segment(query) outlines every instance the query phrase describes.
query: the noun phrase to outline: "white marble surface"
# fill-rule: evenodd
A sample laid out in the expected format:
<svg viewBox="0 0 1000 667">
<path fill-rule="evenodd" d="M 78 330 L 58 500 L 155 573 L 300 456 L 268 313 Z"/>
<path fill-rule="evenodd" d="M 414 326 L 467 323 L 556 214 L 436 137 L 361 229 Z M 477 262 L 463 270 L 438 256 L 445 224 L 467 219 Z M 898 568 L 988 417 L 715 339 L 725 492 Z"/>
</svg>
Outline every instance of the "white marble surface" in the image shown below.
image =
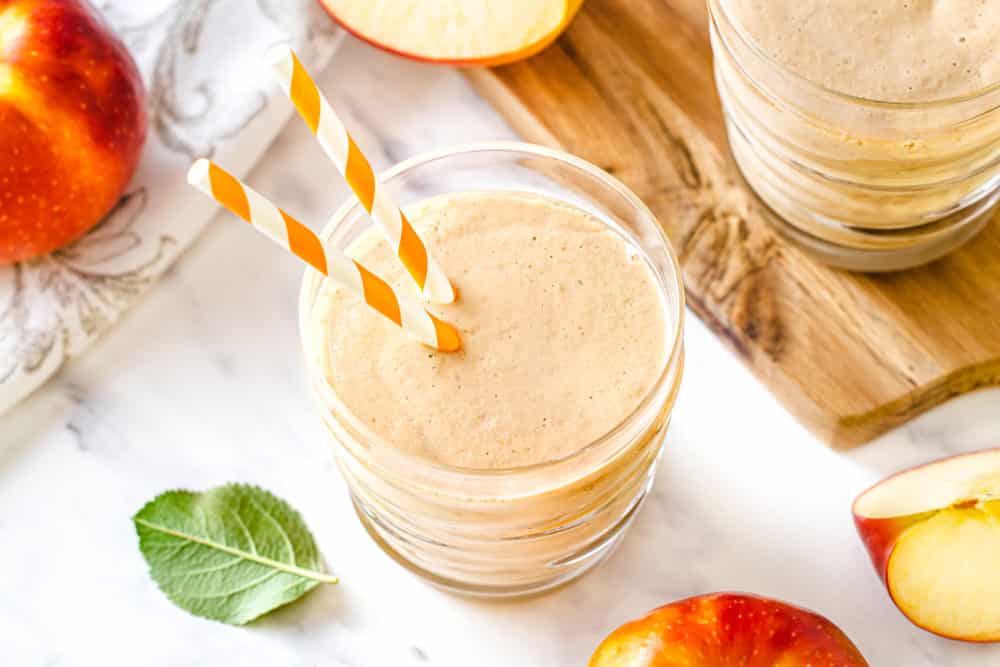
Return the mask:
<svg viewBox="0 0 1000 667">
<path fill-rule="evenodd" d="M 240 224 L 221 217 L 157 290 L 100 344 L 0 422 L 0 664 L 22 667 L 93 665 L 107 666 L 330 665 L 339 667 L 438 666 L 525 667 L 582 666 L 598 641 L 615 626 L 671 599 L 718 590 L 743 590 L 782 598 L 820 611 L 842 626 L 876 667 L 986 666 L 1000 664 L 1000 649 L 949 642 L 913 628 L 888 601 L 854 533 L 849 511 L 852 498 L 869 483 L 899 467 L 956 452 L 1000 445 L 1000 391 L 985 391 L 954 402 L 871 445 L 845 456 L 828 451 L 800 427 L 694 317 L 688 320 L 686 376 L 656 489 L 623 546 L 606 564 L 574 585 L 533 600 L 502 604 L 467 601 L 436 591 L 410 576 L 377 550 L 355 519 L 306 392 L 297 339 L 296 298 L 301 269 Z M 148 498 L 171 487 L 204 488 L 232 480 L 252 481 L 273 490 L 301 510 L 316 534 L 328 562 L 343 580 L 248 628 L 233 628 L 191 617 L 172 606 L 155 588 L 139 555 L 130 517 Z M 450 70 L 399 61 L 351 41 L 321 79 L 379 167 L 447 143 L 514 136 L 502 121 Z M 250 182 L 306 219 L 319 220 L 347 194 L 300 122 L 292 122 L 253 174 Z"/>
</svg>

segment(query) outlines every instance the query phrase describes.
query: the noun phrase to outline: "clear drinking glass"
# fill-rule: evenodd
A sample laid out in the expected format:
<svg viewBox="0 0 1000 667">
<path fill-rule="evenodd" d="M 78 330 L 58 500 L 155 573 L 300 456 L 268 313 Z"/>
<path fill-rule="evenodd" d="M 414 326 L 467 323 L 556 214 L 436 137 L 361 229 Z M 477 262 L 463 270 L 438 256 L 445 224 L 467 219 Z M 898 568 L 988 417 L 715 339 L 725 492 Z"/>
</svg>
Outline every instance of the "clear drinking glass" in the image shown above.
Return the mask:
<svg viewBox="0 0 1000 667">
<path fill-rule="evenodd" d="M 498 190 L 536 193 L 577 206 L 605 222 L 634 247 L 650 266 L 661 292 L 667 322 L 664 360 L 658 380 L 631 415 L 595 442 L 580 442 L 576 452 L 561 460 L 505 470 L 475 470 L 442 465 L 404 453 L 383 440 L 345 408 L 328 383 L 321 362 L 325 337 L 316 323 L 314 308 L 324 278 L 312 269 L 305 272 L 300 299 L 300 324 L 311 385 L 361 522 L 383 550 L 408 569 L 443 588 L 471 594 L 503 596 L 536 592 L 575 578 L 605 557 L 620 539 L 650 487 L 682 373 L 683 290 L 677 261 L 655 217 L 626 187 L 600 169 L 570 155 L 527 144 L 495 143 L 460 147 L 416 157 L 388 170 L 381 179 L 403 207 L 436 195 L 472 190 Z M 373 224 L 358 203 L 349 203 L 336 213 L 321 236 L 333 246 L 344 250 Z"/>
<path fill-rule="evenodd" d="M 965 96 L 923 103 L 910 103 L 864 99 L 825 88 L 798 75 L 765 54 L 728 8 L 728 0 L 708 0 L 717 87 L 723 104 L 732 151 L 745 179 L 766 205 L 779 232 L 831 264 L 855 270 L 884 271 L 906 268 L 936 259 L 972 238 L 992 217 L 1000 200 L 1000 83 Z"/>
</svg>

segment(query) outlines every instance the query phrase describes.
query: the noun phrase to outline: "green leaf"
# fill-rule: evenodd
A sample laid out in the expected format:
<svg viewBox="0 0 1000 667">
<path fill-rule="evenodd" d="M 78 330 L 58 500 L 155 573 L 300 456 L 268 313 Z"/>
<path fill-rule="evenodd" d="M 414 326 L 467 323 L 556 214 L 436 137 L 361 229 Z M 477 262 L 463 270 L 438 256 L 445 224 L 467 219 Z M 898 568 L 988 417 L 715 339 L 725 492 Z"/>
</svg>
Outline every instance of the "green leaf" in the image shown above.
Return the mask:
<svg viewBox="0 0 1000 667">
<path fill-rule="evenodd" d="M 146 504 L 133 518 L 139 539 L 139 547 L 149 566 L 151 575 L 161 590 L 178 606 L 193 614 L 226 623 L 242 625 L 297 599 L 320 583 L 337 583 L 336 578 L 323 572 L 320 554 L 313 538 L 300 515 L 285 502 L 259 487 L 240 484 L 229 484 L 200 493 L 181 490 L 165 492 Z"/>
</svg>

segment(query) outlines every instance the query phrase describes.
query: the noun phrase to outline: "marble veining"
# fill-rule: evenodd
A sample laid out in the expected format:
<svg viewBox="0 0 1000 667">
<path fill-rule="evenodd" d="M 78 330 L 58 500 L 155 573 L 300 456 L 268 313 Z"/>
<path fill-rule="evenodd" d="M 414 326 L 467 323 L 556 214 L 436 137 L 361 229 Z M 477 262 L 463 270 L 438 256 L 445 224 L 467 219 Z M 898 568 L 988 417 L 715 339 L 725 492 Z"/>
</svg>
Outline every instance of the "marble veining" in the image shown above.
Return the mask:
<svg viewBox="0 0 1000 667">
<path fill-rule="evenodd" d="M 785 599 L 815 609 L 833 619 L 852 637 L 875 667 L 978 667 L 1000 663 L 1000 648 L 953 643 L 919 631 L 894 610 L 853 530 L 849 505 L 857 493 L 887 472 L 951 453 L 1000 445 L 1000 390 L 984 391 L 950 403 L 870 445 L 845 455 L 829 451 L 805 432 L 693 316 L 687 322 L 687 370 L 655 491 L 620 549 L 604 565 L 574 585 L 527 601 L 498 604 L 457 598 L 434 590 L 404 572 L 375 547 L 356 521 L 307 395 L 298 342 L 296 303 L 301 268 L 241 225 L 221 216 L 153 293 L 101 342 L 0 422 L 0 664 L 22 667 L 104 666 L 329 665 L 336 667 L 582 666 L 600 639 L 618 624 L 672 599 L 715 590 L 743 590 Z M 138 552 L 130 517 L 148 498 L 170 487 L 204 488 L 232 480 L 259 483 L 287 499 L 304 514 L 341 586 L 325 588 L 250 627 L 234 628 L 191 617 L 172 606 L 156 589 Z M 424 150 L 465 141 L 515 137 L 455 71 L 401 61 L 351 41 L 321 79 L 357 138 L 380 168 Z M 248 180 L 305 221 L 318 226 L 348 194 L 302 124 L 292 121 Z"/>
</svg>

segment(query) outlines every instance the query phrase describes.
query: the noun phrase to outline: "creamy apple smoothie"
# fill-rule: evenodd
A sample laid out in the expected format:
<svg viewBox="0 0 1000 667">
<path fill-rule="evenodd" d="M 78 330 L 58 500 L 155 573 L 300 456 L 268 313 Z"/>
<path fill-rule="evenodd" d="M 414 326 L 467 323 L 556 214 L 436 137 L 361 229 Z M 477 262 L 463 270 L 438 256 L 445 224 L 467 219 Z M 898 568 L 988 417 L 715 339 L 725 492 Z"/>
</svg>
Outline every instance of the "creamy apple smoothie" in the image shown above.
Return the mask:
<svg viewBox="0 0 1000 667">
<path fill-rule="evenodd" d="M 325 365 L 329 382 L 346 407 L 371 428 L 401 450 L 436 463 L 472 469 L 513 468 L 561 459 L 610 430 L 633 411 L 662 371 L 665 341 L 664 310 L 655 280 L 646 263 L 608 227 L 581 210 L 537 196 L 496 193 L 466 193 L 432 199 L 407 214 L 433 246 L 461 296 L 455 305 L 434 309 L 440 317 L 460 328 L 464 349 L 458 354 L 438 354 L 417 345 L 343 289 L 331 289 L 316 321 L 327 337 Z M 374 233 L 356 243 L 351 256 L 401 289 L 413 290 L 391 249 Z"/>
<path fill-rule="evenodd" d="M 711 0 L 716 75 L 729 126 L 733 154 L 750 184 L 769 207 L 794 228 L 851 256 L 873 258 L 866 269 L 893 268 L 929 260 L 965 241 L 985 223 L 996 203 L 1000 176 L 1000 80 L 1000 9 L 978 0 L 896 0 L 874 3 L 839 0 Z"/>
<path fill-rule="evenodd" d="M 971 93 L 1000 81 L 1000 8 L 985 0 L 893 0 L 861 3 L 856 0 L 728 0 L 733 18 L 743 26 L 766 54 L 808 80 L 837 91 L 867 99 L 903 102 L 922 102 L 950 98 Z"/>
<path fill-rule="evenodd" d="M 321 370 L 333 399 L 351 418 L 328 421 L 338 441 L 347 446 L 339 461 L 366 527 L 390 553 L 422 574 L 449 585 L 521 590 L 551 579 L 561 559 L 587 556 L 629 518 L 649 481 L 671 401 L 655 406 L 644 423 L 627 426 L 665 374 L 675 322 L 668 322 L 661 286 L 640 251 L 605 223 L 577 208 L 539 195 L 504 192 L 467 192 L 434 197 L 407 209 L 407 214 L 457 288 L 458 302 L 430 309 L 461 331 L 463 350 L 445 355 L 418 344 L 344 290 L 325 283 L 312 310 L 311 364 Z M 352 243 L 348 253 L 404 293 L 416 293 L 389 247 L 372 231 Z M 440 487 L 404 467 L 391 469 L 397 454 L 419 467 L 444 467 L 472 474 L 464 491 Z M 618 428 L 619 447 L 588 447 Z M 377 435 L 359 438 L 358 428 Z M 356 420 L 353 434 L 343 422 Z"/>
</svg>

